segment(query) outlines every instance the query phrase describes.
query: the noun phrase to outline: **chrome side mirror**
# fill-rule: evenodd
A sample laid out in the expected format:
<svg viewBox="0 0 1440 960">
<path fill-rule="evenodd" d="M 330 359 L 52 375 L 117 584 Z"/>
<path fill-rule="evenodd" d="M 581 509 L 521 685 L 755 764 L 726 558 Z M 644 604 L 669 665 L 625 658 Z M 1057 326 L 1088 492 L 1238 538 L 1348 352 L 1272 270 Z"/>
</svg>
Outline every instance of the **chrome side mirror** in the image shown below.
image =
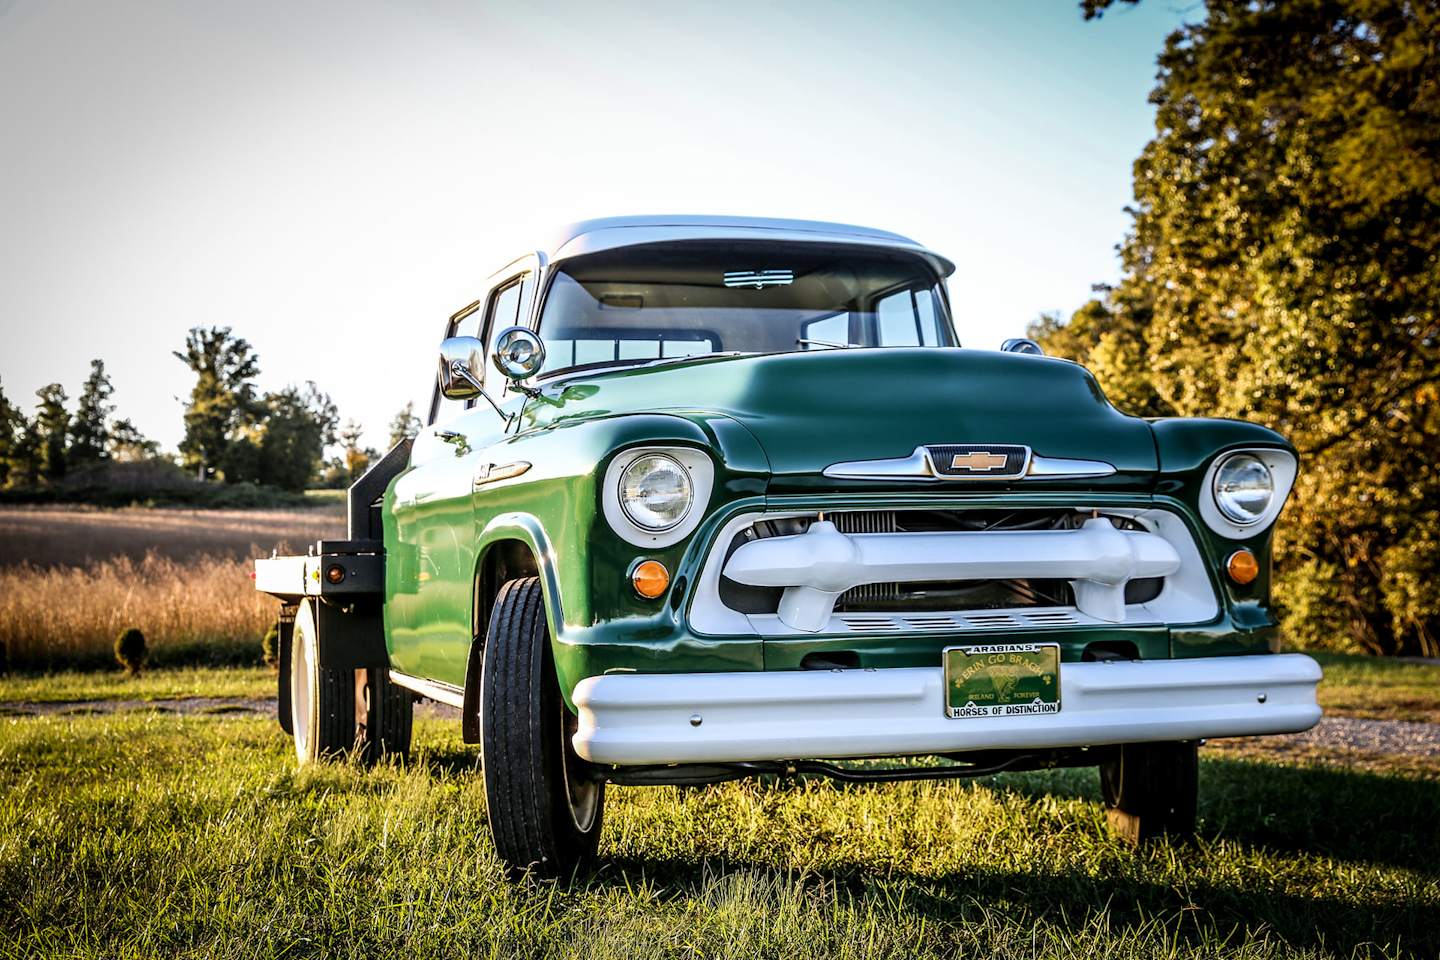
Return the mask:
<svg viewBox="0 0 1440 960">
<path fill-rule="evenodd" d="M 484 351 L 482 341 L 472 337 L 451 337 L 442 342 L 440 349 L 439 372 L 442 396 L 452 400 L 469 400 L 482 396 L 501 417 L 506 429 L 519 417 L 519 413 L 506 414 L 484 390 L 476 372 L 482 368 Z"/>
<path fill-rule="evenodd" d="M 450 400 L 468 400 L 483 395 L 482 386 L 476 374 L 483 362 L 484 347 L 478 338 L 461 336 L 444 340 L 440 346 L 439 378 L 442 395 Z"/>
<path fill-rule="evenodd" d="M 521 326 L 511 326 L 497 333 L 491 359 L 495 366 L 504 376 L 513 381 L 525 380 L 542 370 L 545 358 L 545 348 L 543 342 L 533 331 Z"/>
<path fill-rule="evenodd" d="M 1004 341 L 1001 346 L 1001 351 L 1042 357 L 1046 355 L 1042 347 L 1033 340 L 1025 338 L 1012 338 Z"/>
</svg>

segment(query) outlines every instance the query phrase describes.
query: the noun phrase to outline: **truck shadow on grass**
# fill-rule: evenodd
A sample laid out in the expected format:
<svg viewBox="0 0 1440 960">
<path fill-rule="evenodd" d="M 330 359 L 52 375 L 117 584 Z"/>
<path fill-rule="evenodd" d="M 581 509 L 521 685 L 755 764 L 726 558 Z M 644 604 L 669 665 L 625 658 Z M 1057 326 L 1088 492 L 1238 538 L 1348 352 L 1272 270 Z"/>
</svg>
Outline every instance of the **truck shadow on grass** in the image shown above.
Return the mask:
<svg viewBox="0 0 1440 960">
<path fill-rule="evenodd" d="M 606 887 L 619 891 L 649 883 L 659 899 L 705 900 L 717 877 L 754 875 L 780 889 L 798 884 L 812 904 L 823 912 L 865 916 L 878 912 L 883 920 L 900 927 L 960 928 L 942 939 L 973 939 L 975 930 L 1028 930 L 1030 943 L 1084 950 L 1086 943 L 1104 937 L 1112 947 L 1129 943 L 1138 955 L 1162 946 L 1185 945 L 1176 955 L 1219 950 L 1224 954 L 1257 940 L 1282 941 L 1292 949 L 1351 956 L 1374 955 L 1356 945 L 1369 944 L 1385 956 L 1434 956 L 1440 952 L 1440 934 L 1433 922 L 1433 902 L 1367 902 L 1320 894 L 1308 896 L 1270 891 L 1264 884 L 1211 880 L 1199 875 L 1199 864 L 1184 864 L 1179 867 L 1185 876 L 1146 877 L 1143 866 L 1127 875 L 1094 875 L 1084 868 L 1061 870 L 980 869 L 926 877 L 893 870 L 881 877 L 867 864 L 811 871 L 797 881 L 794 872 L 752 861 L 712 859 L 702 865 L 685 861 L 609 860 L 583 882 L 585 888 Z"/>
<path fill-rule="evenodd" d="M 1201 769 L 1201 823 L 1197 841 L 1183 843 L 1160 842 L 1132 850 L 1106 838 L 1077 840 L 1081 853 L 1068 866 L 1041 852 L 1033 869 L 1009 862 L 968 866 L 939 874 L 878 863 L 859 854 L 831 858 L 825 867 L 803 871 L 803 883 L 838 908 L 865 910 L 878 901 L 915 923 L 1044 926 L 1076 936 L 1099 930 L 1140 941 L 1167 935 L 1192 948 L 1237 947 L 1256 938 L 1281 939 L 1292 948 L 1350 952 L 1354 944 L 1373 944 L 1387 955 L 1433 956 L 1440 952 L 1440 931 L 1433 919 L 1440 892 L 1440 836 L 1433 817 L 1440 808 L 1440 783 L 1318 767 L 1283 767 L 1228 760 L 1206 760 Z M 603 859 L 583 884 L 624 886 L 647 882 L 680 897 L 697 896 L 709 877 L 751 871 L 792 881 L 797 874 L 788 850 L 777 848 L 774 855 L 711 856 L 703 860 L 636 857 Z M 980 788 L 1040 800 L 1050 797 L 1099 802 L 1098 779 L 1091 770 L 994 777 Z M 1412 871 L 1412 877 L 1375 875 L 1386 867 Z M 835 786 L 836 791 L 863 790 L 867 787 Z M 774 782 L 767 789 L 794 789 Z"/>
<path fill-rule="evenodd" d="M 1277 855 L 1313 855 L 1351 862 L 1399 867 L 1440 879 L 1440 831 L 1435 823 L 1440 806 L 1440 781 L 1381 775 L 1355 770 L 1315 765 L 1283 766 L 1249 761 L 1207 758 L 1200 765 L 1199 836 L 1203 842 L 1230 841 Z M 1098 776 L 1089 770 L 1073 771 L 1063 778 L 1041 773 L 995 778 L 994 788 L 1011 790 L 1025 797 L 1063 796 L 1100 802 Z"/>
</svg>

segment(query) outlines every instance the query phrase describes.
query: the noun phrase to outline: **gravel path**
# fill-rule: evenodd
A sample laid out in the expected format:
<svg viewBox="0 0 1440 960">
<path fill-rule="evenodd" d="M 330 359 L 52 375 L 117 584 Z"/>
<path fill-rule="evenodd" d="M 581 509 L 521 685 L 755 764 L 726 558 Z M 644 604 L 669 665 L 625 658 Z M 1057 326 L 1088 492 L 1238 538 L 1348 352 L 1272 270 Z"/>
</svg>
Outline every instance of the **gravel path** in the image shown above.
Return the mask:
<svg viewBox="0 0 1440 960">
<path fill-rule="evenodd" d="M 275 719 L 279 710 L 276 697 L 251 699 L 236 697 L 191 697 L 186 698 L 143 700 L 90 700 L 45 702 L 23 701 L 0 701 L 0 717 L 55 715 L 89 715 L 137 711 L 189 714 L 232 714 L 249 713 Z M 430 701 L 423 701 L 417 705 L 417 715 L 445 719 L 458 719 L 461 713 L 458 709 Z"/>
<path fill-rule="evenodd" d="M 1311 730 L 1296 734 L 1230 739 L 1235 741 L 1348 750 L 1418 757 L 1440 757 L 1440 725 L 1390 720 L 1374 720 L 1326 716 Z"/>
<path fill-rule="evenodd" d="M 274 718 L 277 713 L 277 698 L 248 699 L 233 697 L 191 697 L 189 698 L 145 700 L 93 700 L 45 702 L 17 701 L 0 702 L 0 716 L 47 715 L 85 715 L 146 710 L 155 712 L 197 714 L 253 713 Z"/>
</svg>

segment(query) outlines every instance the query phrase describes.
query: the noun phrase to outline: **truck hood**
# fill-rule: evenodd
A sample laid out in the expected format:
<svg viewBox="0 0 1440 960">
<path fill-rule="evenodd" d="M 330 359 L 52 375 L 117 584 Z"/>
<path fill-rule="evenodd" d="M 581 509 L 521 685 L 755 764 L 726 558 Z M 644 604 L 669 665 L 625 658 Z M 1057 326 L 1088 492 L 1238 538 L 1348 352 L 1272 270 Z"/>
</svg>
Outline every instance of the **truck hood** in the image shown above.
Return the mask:
<svg viewBox="0 0 1440 960">
<path fill-rule="evenodd" d="M 1122 414 L 1108 403 L 1094 378 L 1082 366 L 1056 359 L 959 348 L 869 348 L 718 358 L 623 369 L 586 377 L 572 377 L 544 388 L 547 400 L 526 405 L 526 423 L 536 427 L 577 418 L 658 412 L 720 414 L 740 422 L 756 437 L 772 465 L 771 491 L 777 493 L 873 487 L 878 481 L 836 481 L 822 475 L 834 463 L 908 457 L 920 446 L 940 444 L 1011 444 L 1027 446 L 1043 457 L 1104 461 L 1117 471 L 1102 482 L 1088 480 L 1083 485 L 1110 488 L 1148 488 L 1158 468 L 1155 443 L 1147 421 Z M 966 487 L 1012 485 L 997 481 L 966 481 Z"/>
</svg>

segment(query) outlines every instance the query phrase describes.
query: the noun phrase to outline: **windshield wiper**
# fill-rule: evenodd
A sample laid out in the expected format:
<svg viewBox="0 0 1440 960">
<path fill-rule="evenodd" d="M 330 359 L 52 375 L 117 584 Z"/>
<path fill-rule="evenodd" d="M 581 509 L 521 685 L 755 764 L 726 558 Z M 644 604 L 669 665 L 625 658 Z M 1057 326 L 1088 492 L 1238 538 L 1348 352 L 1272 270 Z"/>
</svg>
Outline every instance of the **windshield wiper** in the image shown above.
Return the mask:
<svg viewBox="0 0 1440 960">
<path fill-rule="evenodd" d="M 819 346 L 840 349 L 849 349 L 860 348 L 860 344 L 841 343 L 821 340 L 803 339 L 796 339 L 795 344 L 801 346 Z"/>
</svg>

